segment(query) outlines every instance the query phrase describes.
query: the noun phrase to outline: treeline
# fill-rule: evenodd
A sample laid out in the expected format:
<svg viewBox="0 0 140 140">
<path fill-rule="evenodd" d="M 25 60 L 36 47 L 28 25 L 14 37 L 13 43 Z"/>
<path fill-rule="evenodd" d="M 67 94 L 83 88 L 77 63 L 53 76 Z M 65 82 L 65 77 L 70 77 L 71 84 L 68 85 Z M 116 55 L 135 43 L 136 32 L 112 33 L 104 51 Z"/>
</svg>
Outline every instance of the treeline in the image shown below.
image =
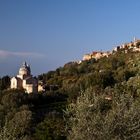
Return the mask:
<svg viewBox="0 0 140 140">
<path fill-rule="evenodd" d="M 132 52 L 126 53 L 120 51 L 108 57 L 105 57 L 98 60 L 92 59 L 88 61 L 84 61 L 80 64 L 73 62 L 68 63 L 61 67 L 53 71 L 39 75 L 38 78 L 42 82 L 46 91 L 38 94 L 33 93 L 31 94 L 27 94 L 22 90 L 6 90 L 9 86 L 9 78 L 1 78 L 0 81 L 0 102 L 0 139 L 4 140 L 62 140 L 70 139 L 71 140 L 81 140 L 85 139 L 89 140 L 112 139 L 139 139 L 140 126 L 139 125 L 139 110 L 140 78 L 140 74 L 139 70 L 140 66 L 140 54 Z"/>
</svg>

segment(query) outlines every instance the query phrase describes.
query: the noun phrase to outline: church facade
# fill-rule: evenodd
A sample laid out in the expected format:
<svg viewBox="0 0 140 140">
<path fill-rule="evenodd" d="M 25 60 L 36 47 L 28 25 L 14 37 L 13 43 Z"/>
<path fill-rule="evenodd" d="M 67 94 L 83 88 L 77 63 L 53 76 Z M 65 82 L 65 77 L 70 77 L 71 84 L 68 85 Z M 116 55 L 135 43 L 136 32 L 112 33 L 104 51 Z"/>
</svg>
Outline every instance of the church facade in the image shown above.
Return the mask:
<svg viewBox="0 0 140 140">
<path fill-rule="evenodd" d="M 29 65 L 28 65 L 25 61 L 21 67 L 20 66 L 19 72 L 17 76 L 11 78 L 11 89 L 24 89 L 26 93 L 37 93 L 38 91 L 38 80 L 31 75 L 31 70 Z"/>
</svg>

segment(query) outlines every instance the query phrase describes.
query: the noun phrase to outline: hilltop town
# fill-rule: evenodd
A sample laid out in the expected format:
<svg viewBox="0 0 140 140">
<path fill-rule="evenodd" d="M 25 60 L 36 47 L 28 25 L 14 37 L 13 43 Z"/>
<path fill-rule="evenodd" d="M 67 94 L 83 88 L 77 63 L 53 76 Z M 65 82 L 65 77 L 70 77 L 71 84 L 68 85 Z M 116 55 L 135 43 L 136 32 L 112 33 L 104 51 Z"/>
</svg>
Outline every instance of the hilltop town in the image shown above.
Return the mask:
<svg viewBox="0 0 140 140">
<path fill-rule="evenodd" d="M 33 77 L 30 65 L 25 62 L 20 66 L 17 74 L 13 77 L 4 76 L 0 80 L 0 119 L 2 130 L 0 133 L 0 140 L 6 128 L 8 134 L 15 137 L 14 139 L 22 140 L 27 138 L 24 134 L 28 135 L 29 140 L 40 140 L 47 139 L 51 136 L 53 140 L 57 137 L 60 139 L 67 140 L 67 126 L 65 126 L 65 122 L 64 115 L 68 115 L 66 119 L 69 121 L 71 120 L 74 125 L 68 124 L 70 129 L 76 130 L 77 135 L 75 139 L 76 140 L 83 134 L 82 140 L 85 138 L 85 131 L 88 127 L 90 131 L 94 129 L 91 133 L 87 132 L 90 138 L 94 136 L 94 132 L 98 134 L 102 133 L 101 135 L 97 135 L 92 139 L 108 139 L 107 131 L 111 135 L 109 139 L 124 139 L 123 134 L 129 140 L 132 130 L 134 134 L 131 139 L 136 139 L 140 138 L 140 120 L 139 116 L 140 112 L 140 55 L 140 44 L 140 40 L 134 39 L 134 41 L 117 46 L 111 51 L 105 52 L 93 52 L 84 56 L 82 63 L 74 62 L 70 62 L 61 67 L 57 68 L 56 70 L 41 74 L 37 77 Z M 69 105 L 70 111 L 66 110 Z M 125 127 L 125 134 L 122 133 Z M 75 132 L 71 132 L 72 137 Z M 99 129 L 100 126 L 104 128 Z M 119 134 L 118 131 L 118 125 L 119 127 Z M 94 125 L 96 124 L 102 124 L 100 125 Z M 81 128 L 83 129 L 81 134 Z M 138 133 L 139 137 L 136 137 Z M 41 136 L 44 139 L 40 139 Z M 89 140 L 91 139 L 87 138 L 85 139 Z M 75 116 L 77 117 L 75 121 Z M 1 140 L 5 140 L 5 138 Z"/>
<path fill-rule="evenodd" d="M 115 53 L 116 52 L 121 51 L 125 53 L 129 53 L 127 52 L 130 51 L 130 50 L 134 52 L 140 52 L 140 40 L 135 38 L 134 36 L 134 40 L 128 43 L 125 43 L 116 47 L 111 51 L 104 52 L 102 51 L 93 51 L 92 53 L 86 54 L 84 55 L 82 60 L 84 61 L 88 60 L 93 59 L 93 58 L 97 60 L 103 57 L 107 57 Z"/>
</svg>

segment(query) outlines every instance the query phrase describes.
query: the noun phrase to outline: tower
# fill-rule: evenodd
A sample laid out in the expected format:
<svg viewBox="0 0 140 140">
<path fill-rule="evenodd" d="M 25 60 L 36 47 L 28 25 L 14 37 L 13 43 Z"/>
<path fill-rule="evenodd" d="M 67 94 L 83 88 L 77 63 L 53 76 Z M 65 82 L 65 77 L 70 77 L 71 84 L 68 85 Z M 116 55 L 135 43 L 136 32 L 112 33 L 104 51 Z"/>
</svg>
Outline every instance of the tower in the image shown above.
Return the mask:
<svg viewBox="0 0 140 140">
<path fill-rule="evenodd" d="M 134 37 L 134 41 L 135 43 L 137 39 L 135 38 L 137 37 Z"/>
</svg>

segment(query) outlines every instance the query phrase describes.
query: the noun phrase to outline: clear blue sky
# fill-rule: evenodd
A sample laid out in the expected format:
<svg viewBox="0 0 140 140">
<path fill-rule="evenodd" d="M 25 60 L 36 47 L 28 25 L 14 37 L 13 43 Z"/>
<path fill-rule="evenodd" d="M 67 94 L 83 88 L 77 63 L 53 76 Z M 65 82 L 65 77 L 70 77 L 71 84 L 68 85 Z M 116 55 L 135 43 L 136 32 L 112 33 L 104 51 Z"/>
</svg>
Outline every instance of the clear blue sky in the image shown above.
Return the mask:
<svg viewBox="0 0 140 140">
<path fill-rule="evenodd" d="M 24 60 L 30 63 L 32 70 L 34 75 L 47 72 L 65 64 L 65 63 L 70 61 L 82 59 L 83 54 L 92 52 L 93 51 L 107 50 L 111 50 L 114 46 L 119 45 L 125 42 L 130 42 L 134 36 L 140 39 L 140 0 L 0 0 L 0 76 L 7 75 L 13 75 L 17 73 L 19 67 Z"/>
</svg>

